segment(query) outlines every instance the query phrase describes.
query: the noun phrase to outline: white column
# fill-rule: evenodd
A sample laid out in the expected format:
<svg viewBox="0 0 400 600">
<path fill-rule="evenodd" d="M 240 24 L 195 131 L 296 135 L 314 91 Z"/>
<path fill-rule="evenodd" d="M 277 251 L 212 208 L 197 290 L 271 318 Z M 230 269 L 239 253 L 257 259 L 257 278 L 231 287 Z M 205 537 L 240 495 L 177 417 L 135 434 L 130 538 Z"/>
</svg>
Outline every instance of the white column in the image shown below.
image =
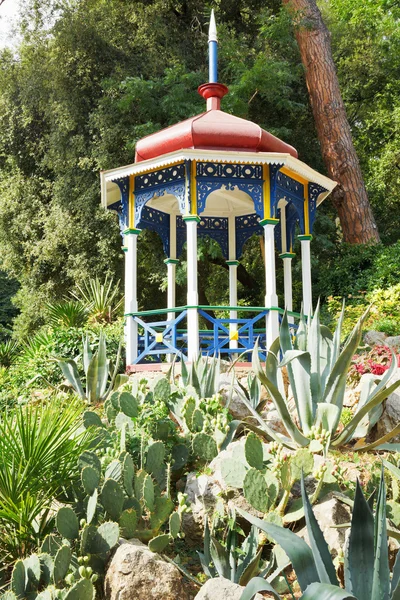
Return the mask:
<svg viewBox="0 0 400 600">
<path fill-rule="evenodd" d="M 280 255 L 283 261 L 284 279 L 284 297 L 285 307 L 289 312 L 293 311 L 292 288 L 292 260 L 295 256 L 295 254 L 290 252 L 285 252 Z M 288 314 L 288 322 L 292 325 L 294 322 L 294 318 Z"/>
<path fill-rule="evenodd" d="M 197 308 L 189 308 L 187 316 L 188 342 L 188 358 L 189 362 L 195 361 L 199 353 L 199 323 L 197 305 L 198 307 L 198 286 L 197 263 L 197 225 L 200 220 L 198 216 L 192 215 L 183 217 L 186 224 L 187 244 L 187 305 L 192 306 Z"/>
<path fill-rule="evenodd" d="M 180 262 L 176 258 L 176 214 L 170 214 L 170 248 L 169 257 L 164 262 L 167 266 L 167 308 L 175 308 L 176 304 L 176 265 Z M 168 320 L 173 320 L 175 317 L 175 313 L 171 312 L 168 315 Z"/>
<path fill-rule="evenodd" d="M 227 262 L 229 269 L 229 302 L 230 306 L 237 307 L 237 267 L 239 263 L 236 259 L 236 228 L 235 215 L 230 215 L 228 218 L 228 251 L 229 259 Z M 238 348 L 237 333 L 238 328 L 236 323 L 231 323 L 229 330 L 231 340 L 230 338 L 229 348 Z M 237 319 L 238 312 L 235 310 L 230 311 L 230 319 Z"/>
<path fill-rule="evenodd" d="M 302 273 L 303 306 L 304 315 L 310 315 L 312 311 L 312 292 L 311 269 L 311 262 L 310 243 L 312 239 L 312 235 L 302 235 L 298 236 L 301 242 L 301 251 Z"/>
<path fill-rule="evenodd" d="M 280 221 L 277 219 L 265 219 L 259 223 L 264 227 L 265 253 L 265 271 L 266 285 L 265 308 L 278 307 L 278 299 L 276 291 L 276 278 L 275 255 L 275 246 L 274 231 L 275 225 Z M 277 311 L 270 311 L 267 316 L 266 323 L 266 328 L 267 348 L 269 348 L 279 334 L 279 315 Z"/>
<path fill-rule="evenodd" d="M 138 308 L 137 295 L 137 237 L 141 230 L 129 229 L 124 232 L 125 260 L 125 314 L 137 312 Z M 138 356 L 137 324 L 131 316 L 126 316 L 126 323 L 125 331 L 126 341 L 126 362 L 127 366 L 131 365 Z"/>
</svg>

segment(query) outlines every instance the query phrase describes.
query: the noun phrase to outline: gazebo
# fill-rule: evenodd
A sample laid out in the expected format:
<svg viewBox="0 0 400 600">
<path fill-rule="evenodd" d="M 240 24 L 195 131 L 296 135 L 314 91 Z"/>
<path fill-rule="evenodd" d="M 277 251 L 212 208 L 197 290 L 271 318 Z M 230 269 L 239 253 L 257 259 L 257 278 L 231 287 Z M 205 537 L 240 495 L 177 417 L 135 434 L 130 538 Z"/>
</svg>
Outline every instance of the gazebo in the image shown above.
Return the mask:
<svg viewBox="0 0 400 600">
<path fill-rule="evenodd" d="M 292 303 L 292 265 L 294 241 L 296 234 L 301 243 L 303 309 L 306 315 L 310 312 L 312 299 L 310 245 L 317 208 L 337 184 L 301 162 L 295 149 L 254 123 L 223 112 L 220 107 L 221 100 L 228 92 L 228 87 L 218 82 L 217 71 L 218 42 L 214 16 L 212 12 L 209 33 L 209 82 L 200 86 L 198 91 L 206 101 L 206 111 L 184 121 L 141 139 L 136 146 L 135 163 L 101 172 L 102 206 L 118 212 L 125 253 L 125 284 L 126 348 L 127 366 L 147 361 L 162 360 L 176 354 L 185 360 L 194 361 L 199 354 L 236 354 L 252 350 L 257 336 L 260 340 L 261 349 L 265 351 L 278 336 L 280 314 L 287 308 L 292 324 L 296 316 Z M 158 233 L 162 239 L 168 278 L 167 306 L 163 309 L 139 311 L 137 296 L 137 244 L 142 229 L 149 229 Z M 229 307 L 200 306 L 198 300 L 197 241 L 207 235 L 219 244 L 229 267 Z M 238 307 L 237 286 L 237 269 L 246 241 L 255 234 L 263 235 L 265 243 L 265 292 L 264 307 Z M 175 306 L 175 282 L 176 268 L 185 243 L 187 248 L 187 305 Z M 276 289 L 276 248 L 283 265 L 284 277 L 284 307 L 279 307 Z M 209 312 L 225 308 L 226 318 L 217 318 Z M 199 317 L 209 329 L 199 330 Z M 246 317 L 238 318 L 238 310 Z"/>
</svg>

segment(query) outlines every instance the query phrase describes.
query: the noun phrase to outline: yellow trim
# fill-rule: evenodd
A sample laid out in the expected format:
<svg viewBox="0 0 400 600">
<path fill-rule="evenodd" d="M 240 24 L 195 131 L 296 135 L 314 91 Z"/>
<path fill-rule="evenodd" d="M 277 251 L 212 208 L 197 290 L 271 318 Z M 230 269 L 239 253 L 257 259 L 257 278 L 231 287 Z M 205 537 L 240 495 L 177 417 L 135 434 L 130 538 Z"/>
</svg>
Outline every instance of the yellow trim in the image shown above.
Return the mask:
<svg viewBox="0 0 400 600">
<path fill-rule="evenodd" d="M 270 169 L 269 164 L 263 164 L 263 177 L 264 181 L 263 185 L 264 205 L 264 219 L 269 219 L 271 216 L 270 211 L 271 201 L 270 197 L 271 193 L 270 186 Z"/>
<path fill-rule="evenodd" d="M 191 207 L 191 211 L 190 211 L 192 215 L 197 215 L 197 190 L 196 167 L 196 163 L 195 159 L 191 163 L 191 184 L 190 186 L 191 198 L 187 197 L 187 213 L 189 213 L 189 207 Z M 195 200 L 191 203 L 192 198 Z"/>
<path fill-rule="evenodd" d="M 233 341 L 237 341 L 239 338 L 239 333 L 237 330 L 235 331 L 234 332 L 230 334 L 230 340 Z"/>
<path fill-rule="evenodd" d="M 304 217 L 305 235 L 309 235 L 310 231 L 309 226 L 309 200 L 308 185 L 304 185 Z"/>
<path fill-rule="evenodd" d="M 134 175 L 130 175 L 129 178 L 129 194 L 128 199 L 129 229 L 134 229 L 135 227 L 135 209 L 134 205 L 135 203 L 135 199 L 133 194 L 134 186 Z"/>
<path fill-rule="evenodd" d="M 280 170 L 282 173 L 303 184 L 304 185 L 308 184 L 308 180 L 299 175 L 287 167 L 282 167 Z"/>
<path fill-rule="evenodd" d="M 158 343 L 162 343 L 163 341 L 163 333 L 156 333 L 156 342 Z"/>
</svg>

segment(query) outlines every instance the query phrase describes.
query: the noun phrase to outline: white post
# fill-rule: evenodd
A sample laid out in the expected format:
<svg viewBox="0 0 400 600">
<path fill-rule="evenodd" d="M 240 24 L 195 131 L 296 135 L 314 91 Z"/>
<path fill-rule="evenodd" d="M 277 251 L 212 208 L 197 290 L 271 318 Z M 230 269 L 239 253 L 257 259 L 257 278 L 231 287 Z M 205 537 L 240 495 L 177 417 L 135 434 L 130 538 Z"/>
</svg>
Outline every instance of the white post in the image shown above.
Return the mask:
<svg viewBox="0 0 400 600">
<path fill-rule="evenodd" d="M 126 337 L 126 366 L 133 364 L 138 355 L 137 323 L 134 321 L 133 317 L 128 314 L 137 312 L 138 308 L 137 295 L 137 237 L 141 230 L 129 229 L 124 232 L 125 260 L 125 307 L 126 321 L 125 335 Z"/>
<path fill-rule="evenodd" d="M 284 295 L 285 307 L 289 312 L 293 312 L 292 286 L 292 260 L 295 256 L 295 254 L 290 252 L 286 252 L 279 255 L 283 261 L 284 277 Z M 288 321 L 291 325 L 295 322 L 293 316 L 288 315 Z"/>
<path fill-rule="evenodd" d="M 312 292 L 311 269 L 311 262 L 310 243 L 312 239 L 312 235 L 301 235 L 297 237 L 301 240 L 301 250 L 302 272 L 303 307 L 304 314 L 307 316 L 311 314 L 312 310 Z"/>
<path fill-rule="evenodd" d="M 274 229 L 279 220 L 270 218 L 259 222 L 264 228 L 265 252 L 265 271 L 266 285 L 265 308 L 278 307 L 278 299 L 276 291 L 276 278 L 275 255 L 275 248 Z M 270 310 L 266 319 L 266 345 L 268 349 L 279 335 L 279 316 L 277 310 Z"/>
<path fill-rule="evenodd" d="M 182 217 L 186 223 L 187 243 L 187 305 L 194 307 L 188 309 L 187 316 L 188 344 L 188 361 L 192 362 L 197 359 L 199 352 L 199 336 L 198 301 L 197 261 L 197 225 L 200 220 L 199 216 L 191 215 Z"/>
<path fill-rule="evenodd" d="M 231 307 L 237 307 L 237 268 L 239 263 L 236 259 L 236 230 L 235 215 L 230 215 L 228 218 L 228 249 L 229 259 L 227 262 L 229 269 L 229 303 Z M 229 329 L 230 337 L 229 348 L 238 348 L 237 332 L 238 328 L 236 323 L 231 323 Z M 232 310 L 230 313 L 230 319 L 237 319 L 238 314 L 236 310 Z"/>
<path fill-rule="evenodd" d="M 169 258 L 163 261 L 167 266 L 167 309 L 175 308 L 176 304 L 176 265 L 180 263 L 176 258 L 176 215 L 172 214 L 170 216 L 170 245 Z M 169 312 L 167 318 L 169 321 L 175 318 L 175 312 Z"/>
</svg>

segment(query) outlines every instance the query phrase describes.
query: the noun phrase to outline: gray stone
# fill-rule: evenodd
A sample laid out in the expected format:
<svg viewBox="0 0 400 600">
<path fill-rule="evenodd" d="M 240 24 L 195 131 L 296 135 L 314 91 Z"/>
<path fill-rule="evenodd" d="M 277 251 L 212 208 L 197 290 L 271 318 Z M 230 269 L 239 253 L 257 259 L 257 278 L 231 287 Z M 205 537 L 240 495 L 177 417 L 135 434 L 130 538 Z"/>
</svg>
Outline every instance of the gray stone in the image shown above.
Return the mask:
<svg viewBox="0 0 400 600">
<path fill-rule="evenodd" d="M 372 432 L 371 441 L 378 439 L 390 432 L 400 423 L 400 385 L 386 400 L 384 403 L 384 411 L 376 426 Z M 390 380 L 389 385 L 400 380 L 400 369 L 397 370 L 392 379 Z M 400 435 L 391 439 L 390 442 L 400 442 Z"/>
<path fill-rule="evenodd" d="M 189 546 L 202 545 L 205 520 L 205 516 L 214 512 L 216 505 L 218 501 L 218 497 L 222 490 L 221 486 L 213 478 L 205 474 L 199 475 L 193 472 L 187 475 L 185 490 L 192 509 L 190 513 L 184 513 L 182 520 L 182 530 L 185 534 L 185 541 Z"/>
<path fill-rule="evenodd" d="M 105 594 L 106 600 L 188 600 L 187 586 L 176 567 L 160 558 L 157 554 L 152 553 L 146 546 L 135 539 L 120 545 L 112 559 L 105 578 Z"/>
<path fill-rule="evenodd" d="M 370 346 L 386 344 L 386 334 L 376 331 L 372 330 L 367 332 L 364 335 L 364 342 Z"/>
<path fill-rule="evenodd" d="M 391 337 L 387 337 L 385 341 L 385 345 L 395 350 L 400 350 L 400 336 L 389 336 Z"/>
<path fill-rule="evenodd" d="M 219 390 L 223 398 L 224 404 L 225 406 L 229 401 L 229 410 L 234 419 L 242 420 L 251 415 L 251 413 L 244 403 L 241 397 L 243 393 L 240 389 L 237 383 L 234 383 L 232 388 L 232 373 L 220 375 L 219 386 Z"/>
<path fill-rule="evenodd" d="M 350 508 L 339 501 L 329 493 L 321 502 L 313 507 L 313 511 L 333 556 L 337 555 L 339 550 L 343 550 L 345 542 L 346 529 L 339 529 L 335 526 L 351 522 Z M 309 544 L 307 528 L 305 527 L 297 533 L 301 537 Z"/>
<path fill-rule="evenodd" d="M 195 600 L 240 600 L 244 587 L 241 586 L 221 577 L 210 579 L 204 584 L 199 592 L 195 597 Z M 255 600 L 263 600 L 263 598 L 260 594 L 256 594 Z"/>
</svg>

